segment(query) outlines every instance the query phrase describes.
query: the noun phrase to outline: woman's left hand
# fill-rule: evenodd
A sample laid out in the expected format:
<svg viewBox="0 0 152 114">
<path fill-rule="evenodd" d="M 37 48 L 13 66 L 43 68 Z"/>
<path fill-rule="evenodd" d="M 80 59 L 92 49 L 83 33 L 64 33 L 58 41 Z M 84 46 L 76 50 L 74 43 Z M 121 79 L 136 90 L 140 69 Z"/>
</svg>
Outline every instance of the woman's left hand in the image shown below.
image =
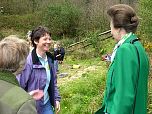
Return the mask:
<svg viewBox="0 0 152 114">
<path fill-rule="evenodd" d="M 30 91 L 29 94 L 34 98 L 32 99 L 39 100 L 44 96 L 44 94 L 43 90 L 41 90 L 37 89 L 37 90 Z"/>
<path fill-rule="evenodd" d="M 56 101 L 56 114 L 58 114 L 60 110 L 60 102 L 58 101 Z"/>
</svg>

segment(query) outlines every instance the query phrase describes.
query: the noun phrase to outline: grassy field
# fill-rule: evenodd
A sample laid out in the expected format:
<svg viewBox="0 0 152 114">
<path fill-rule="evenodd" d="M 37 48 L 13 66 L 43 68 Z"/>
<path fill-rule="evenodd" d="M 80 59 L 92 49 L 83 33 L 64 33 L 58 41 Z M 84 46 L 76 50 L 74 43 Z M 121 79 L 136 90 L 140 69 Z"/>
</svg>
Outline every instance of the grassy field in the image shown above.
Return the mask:
<svg viewBox="0 0 152 114">
<path fill-rule="evenodd" d="M 58 77 L 58 83 L 60 91 L 60 93 L 62 97 L 61 106 L 61 110 L 60 114 L 91 114 L 95 112 L 100 105 L 103 97 L 103 90 L 105 86 L 105 75 L 107 70 L 106 65 L 106 63 L 101 61 L 99 58 L 95 58 L 88 60 L 83 60 L 67 61 L 70 59 L 68 58 L 67 57 L 63 65 L 60 65 L 60 72 L 69 74 L 66 77 L 62 78 Z M 73 68 L 73 64 L 74 66 L 78 65 L 79 68 Z"/>
<path fill-rule="evenodd" d="M 60 114 L 94 114 L 94 113 L 101 105 L 103 97 L 103 90 L 104 92 L 106 73 L 108 68 L 108 64 L 105 62 L 101 61 L 101 59 L 99 58 L 93 58 L 85 60 L 71 60 L 71 58 L 70 57 L 66 57 L 64 64 L 59 66 L 60 72 L 58 75 L 58 84 L 60 92 L 62 98 L 61 105 L 61 110 Z M 149 92 L 148 107 L 147 106 L 148 113 L 146 114 L 152 114 L 152 79 L 149 79 Z M 60 77 L 60 73 L 64 73 L 68 75 L 64 77 Z"/>
</svg>

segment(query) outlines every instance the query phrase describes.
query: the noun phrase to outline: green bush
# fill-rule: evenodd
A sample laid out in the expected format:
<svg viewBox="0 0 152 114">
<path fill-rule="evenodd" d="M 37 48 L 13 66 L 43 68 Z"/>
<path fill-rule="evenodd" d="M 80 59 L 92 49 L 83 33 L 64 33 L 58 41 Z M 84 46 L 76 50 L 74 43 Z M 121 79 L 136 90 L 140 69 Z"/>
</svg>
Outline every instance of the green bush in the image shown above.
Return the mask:
<svg viewBox="0 0 152 114">
<path fill-rule="evenodd" d="M 139 3 L 139 8 L 138 6 L 139 10 L 140 22 L 139 30 L 139 34 L 142 39 L 149 39 L 147 40 L 152 41 L 151 39 L 152 35 L 151 31 L 152 33 L 152 17 L 151 19 L 152 13 L 152 9 L 151 4 L 152 6 L 152 1 L 150 0 L 140 0 Z"/>
<path fill-rule="evenodd" d="M 114 41 L 113 42 L 112 38 L 104 40 L 102 40 L 106 38 L 111 35 L 108 34 L 108 35 L 99 36 L 99 31 L 95 31 L 97 32 L 92 32 L 88 33 L 87 37 L 88 39 L 88 43 L 90 43 L 94 49 L 94 51 L 93 52 L 95 57 L 98 57 L 102 55 L 103 54 L 107 53 L 111 53 L 112 49 L 113 51 Z"/>
<path fill-rule="evenodd" d="M 33 29 L 33 27 L 43 24 L 41 22 L 41 13 L 35 13 L 35 14 L 19 15 L 14 15 L 0 16 L 0 21 L 1 19 L 0 25 L 0 29 L 12 29 L 18 31 L 23 31 L 27 32 L 29 30 Z"/>
<path fill-rule="evenodd" d="M 70 4 L 66 2 L 67 3 L 61 4 L 52 4 L 49 6 L 48 7 L 44 13 L 45 14 L 44 17 L 44 24 L 51 29 L 52 33 L 57 35 L 59 36 L 68 35 L 72 35 L 72 36 L 76 35 L 77 29 L 79 25 L 80 15 L 81 17 L 81 11 L 71 4 Z"/>
<path fill-rule="evenodd" d="M 5 37 L 3 35 L 1 32 L 0 34 L 0 40 Z"/>
</svg>

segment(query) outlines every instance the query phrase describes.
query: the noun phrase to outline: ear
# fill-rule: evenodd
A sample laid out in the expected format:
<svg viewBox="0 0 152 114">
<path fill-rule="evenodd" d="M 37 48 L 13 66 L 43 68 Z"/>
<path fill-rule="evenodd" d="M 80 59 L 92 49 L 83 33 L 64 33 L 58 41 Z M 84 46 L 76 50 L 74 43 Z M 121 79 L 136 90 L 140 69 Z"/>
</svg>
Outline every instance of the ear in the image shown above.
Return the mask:
<svg viewBox="0 0 152 114">
<path fill-rule="evenodd" d="M 118 32 L 119 34 L 121 30 L 121 28 L 117 28 Z"/>
<path fill-rule="evenodd" d="M 117 35 L 120 35 L 121 29 L 122 28 L 117 28 L 116 31 Z"/>
</svg>

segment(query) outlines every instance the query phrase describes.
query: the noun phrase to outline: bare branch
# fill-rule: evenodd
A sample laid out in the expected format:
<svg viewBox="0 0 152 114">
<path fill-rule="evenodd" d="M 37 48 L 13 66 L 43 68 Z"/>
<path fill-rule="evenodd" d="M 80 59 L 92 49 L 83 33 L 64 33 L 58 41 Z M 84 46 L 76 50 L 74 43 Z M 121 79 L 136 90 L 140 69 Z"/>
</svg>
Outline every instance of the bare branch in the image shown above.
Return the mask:
<svg viewBox="0 0 152 114">
<path fill-rule="evenodd" d="M 107 30 L 109 31 L 106 31 L 102 33 L 99 34 L 99 36 L 107 34 L 111 32 L 111 30 Z"/>
<path fill-rule="evenodd" d="M 78 42 L 74 43 L 67 47 L 68 48 L 72 47 L 76 45 L 84 42 L 88 40 L 90 38 L 87 38 L 83 40 Z M 107 34 L 111 32 L 111 30 L 109 30 L 104 32 L 103 32 L 98 35 L 99 36 Z M 106 38 L 104 39 L 106 39 L 110 38 L 108 37 Z M 104 40 L 103 38 L 102 40 Z M 111 36 L 110 35 L 110 37 L 111 37 Z"/>
</svg>

